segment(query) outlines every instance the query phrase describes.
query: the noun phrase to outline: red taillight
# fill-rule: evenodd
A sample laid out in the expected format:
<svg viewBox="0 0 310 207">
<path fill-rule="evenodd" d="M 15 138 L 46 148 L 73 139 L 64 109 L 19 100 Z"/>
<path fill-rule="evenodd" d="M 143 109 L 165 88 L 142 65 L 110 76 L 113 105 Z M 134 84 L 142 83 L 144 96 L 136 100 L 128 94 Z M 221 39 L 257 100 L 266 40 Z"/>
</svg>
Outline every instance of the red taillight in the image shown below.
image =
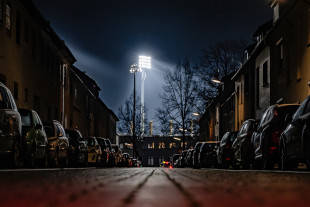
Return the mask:
<svg viewBox="0 0 310 207">
<path fill-rule="evenodd" d="M 174 167 L 171 166 L 168 168 L 172 169 Z"/>
<path fill-rule="evenodd" d="M 231 158 L 227 158 L 224 160 L 229 161 L 231 160 Z"/>
</svg>

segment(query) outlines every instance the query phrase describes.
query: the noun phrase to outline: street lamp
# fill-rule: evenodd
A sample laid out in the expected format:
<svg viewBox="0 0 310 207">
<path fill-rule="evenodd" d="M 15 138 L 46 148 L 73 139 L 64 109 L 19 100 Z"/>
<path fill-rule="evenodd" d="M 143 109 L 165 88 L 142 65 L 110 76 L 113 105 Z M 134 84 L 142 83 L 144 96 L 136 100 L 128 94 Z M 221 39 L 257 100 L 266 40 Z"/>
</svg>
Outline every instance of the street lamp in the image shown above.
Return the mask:
<svg viewBox="0 0 310 207">
<path fill-rule="evenodd" d="M 134 95 L 133 99 L 134 97 L 133 113 L 133 131 L 132 129 L 133 133 L 132 135 L 133 141 L 133 158 L 135 158 L 135 139 L 136 141 L 135 132 L 135 112 L 136 104 L 135 102 L 136 92 L 135 88 L 136 84 L 135 82 L 136 72 L 141 72 L 141 68 L 135 63 L 131 65 L 130 69 L 130 73 L 133 73 L 134 75 Z"/>
<path fill-rule="evenodd" d="M 145 117 L 144 108 L 144 82 L 146 78 L 146 71 L 142 69 L 151 69 L 151 57 L 145 56 L 139 56 L 139 67 L 142 73 L 141 82 L 141 125 L 142 137 L 144 134 L 144 121 Z"/>
<path fill-rule="evenodd" d="M 218 84 L 224 84 L 222 81 L 216 78 L 212 78 L 212 80 L 211 81 Z"/>
</svg>

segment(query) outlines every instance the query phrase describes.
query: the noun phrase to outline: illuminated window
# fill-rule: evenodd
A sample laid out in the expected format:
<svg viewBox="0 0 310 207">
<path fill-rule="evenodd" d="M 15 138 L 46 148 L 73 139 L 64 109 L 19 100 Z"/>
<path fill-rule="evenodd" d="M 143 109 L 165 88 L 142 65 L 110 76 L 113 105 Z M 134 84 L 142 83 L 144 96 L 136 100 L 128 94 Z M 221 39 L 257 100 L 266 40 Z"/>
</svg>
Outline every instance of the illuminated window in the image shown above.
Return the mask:
<svg viewBox="0 0 310 207">
<path fill-rule="evenodd" d="M 169 148 L 175 148 L 176 147 L 176 143 L 173 142 L 169 144 Z"/>
<path fill-rule="evenodd" d="M 164 149 L 165 147 L 165 143 L 164 142 L 160 142 L 159 145 L 159 149 Z"/>
<path fill-rule="evenodd" d="M 154 149 L 155 147 L 154 146 L 154 142 L 150 142 L 152 143 L 148 143 L 148 148 L 150 149 Z"/>
<path fill-rule="evenodd" d="M 6 5 L 5 12 L 5 18 L 6 16 L 5 21 L 5 26 L 8 31 L 11 31 L 11 22 L 12 14 L 11 16 L 12 12 L 12 9 L 10 4 L 9 3 Z"/>
<path fill-rule="evenodd" d="M 185 142 L 185 149 L 187 146 L 187 142 Z M 183 147 L 183 142 L 181 142 L 181 147 Z"/>
</svg>

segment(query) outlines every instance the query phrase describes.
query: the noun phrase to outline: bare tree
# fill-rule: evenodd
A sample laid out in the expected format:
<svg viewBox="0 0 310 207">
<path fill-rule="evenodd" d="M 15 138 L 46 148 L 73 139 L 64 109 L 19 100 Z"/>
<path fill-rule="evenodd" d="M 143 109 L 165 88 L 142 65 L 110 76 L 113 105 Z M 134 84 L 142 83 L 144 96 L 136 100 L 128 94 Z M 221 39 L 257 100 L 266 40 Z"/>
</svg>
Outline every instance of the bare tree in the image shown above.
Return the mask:
<svg viewBox="0 0 310 207">
<path fill-rule="evenodd" d="M 186 59 L 178 64 L 173 70 L 167 69 L 164 76 L 165 84 L 163 87 L 163 94 L 159 94 L 162 101 L 162 107 L 156 109 L 156 116 L 159 120 L 161 124 L 161 129 L 163 133 L 167 133 L 168 128 L 169 124 L 169 120 L 173 121 L 174 128 L 178 129 L 181 128 L 183 136 L 183 151 L 185 148 L 185 130 L 189 128 L 190 119 L 192 118 L 193 107 L 195 106 L 197 87 L 196 89 L 196 84 L 193 67 L 191 67 L 189 60 Z"/>
<path fill-rule="evenodd" d="M 119 120 L 118 125 L 118 131 L 121 133 L 128 134 L 132 134 L 133 120 L 133 95 L 131 95 L 129 99 L 127 99 L 123 105 L 119 108 L 118 116 Z M 136 96 L 136 113 L 135 118 L 136 122 L 135 127 L 135 132 L 138 139 L 142 138 L 141 118 L 141 105 L 140 98 Z M 145 131 L 149 130 L 147 117 L 144 119 L 145 125 Z M 145 107 L 144 106 L 145 114 L 147 113 L 147 108 Z"/>
<path fill-rule="evenodd" d="M 209 103 L 217 94 L 217 90 L 218 84 L 213 82 L 212 79 L 216 79 L 220 80 L 224 77 L 238 70 L 244 61 L 245 57 L 244 50 L 248 44 L 245 40 L 236 40 L 227 40 L 219 42 L 202 51 L 203 53 L 201 60 L 200 66 L 196 70 L 200 85 L 198 95 L 201 102 L 205 103 Z M 203 103 L 203 109 L 205 106 Z"/>
</svg>

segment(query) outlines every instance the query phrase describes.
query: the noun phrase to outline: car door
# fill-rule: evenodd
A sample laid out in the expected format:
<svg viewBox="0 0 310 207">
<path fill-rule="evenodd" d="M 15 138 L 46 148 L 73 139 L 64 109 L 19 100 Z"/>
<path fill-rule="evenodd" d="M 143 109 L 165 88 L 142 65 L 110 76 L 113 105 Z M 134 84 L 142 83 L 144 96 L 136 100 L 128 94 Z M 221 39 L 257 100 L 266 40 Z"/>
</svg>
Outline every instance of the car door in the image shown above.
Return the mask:
<svg viewBox="0 0 310 207">
<path fill-rule="evenodd" d="M 309 98 L 307 98 L 301 105 L 293 116 L 293 118 L 286 130 L 286 137 L 287 135 L 286 145 L 287 155 L 290 157 L 301 157 L 303 156 L 302 143 L 302 135 L 303 121 L 301 117 L 304 114 L 308 104 L 309 104 Z"/>
</svg>

